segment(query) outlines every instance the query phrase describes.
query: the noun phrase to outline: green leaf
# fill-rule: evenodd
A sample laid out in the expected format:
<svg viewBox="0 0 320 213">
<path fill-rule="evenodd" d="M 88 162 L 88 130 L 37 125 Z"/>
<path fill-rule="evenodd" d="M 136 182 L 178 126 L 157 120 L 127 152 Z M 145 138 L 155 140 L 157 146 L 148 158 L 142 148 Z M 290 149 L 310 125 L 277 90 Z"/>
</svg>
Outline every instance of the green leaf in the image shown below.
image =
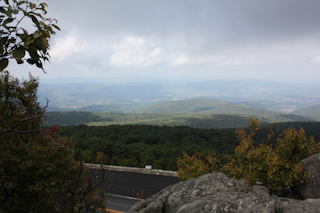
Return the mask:
<svg viewBox="0 0 320 213">
<path fill-rule="evenodd" d="M 49 63 L 49 58 L 45 56 L 42 57 L 45 62 L 47 60 Z M 49 57 L 50 57 L 50 56 L 49 55 Z"/>
<path fill-rule="evenodd" d="M 28 50 L 26 51 L 28 51 L 30 56 L 32 60 L 38 61 L 40 56 L 37 54 L 37 50 L 34 46 L 34 48 L 28 48 Z"/>
<path fill-rule="evenodd" d="M 2 7 L 0 7 L 0 12 L 5 14 L 7 11 Z"/>
<path fill-rule="evenodd" d="M 29 36 L 26 40 L 24 44 L 25 47 L 27 47 L 31 44 L 34 43 L 34 38 L 31 36 Z"/>
<path fill-rule="evenodd" d="M 57 25 L 53 24 L 52 25 L 53 27 L 60 31 L 61 31 L 59 27 Z"/>
<path fill-rule="evenodd" d="M 20 1 L 16 4 L 19 5 L 26 3 L 26 1 Z"/>
<path fill-rule="evenodd" d="M 0 15 L 0 25 L 5 17 L 4 15 Z"/>
<path fill-rule="evenodd" d="M 16 49 L 14 49 L 12 53 L 14 58 L 18 61 L 20 61 L 25 55 L 25 50 L 22 46 Z"/>
<path fill-rule="evenodd" d="M 20 12 L 18 11 L 20 10 L 16 9 L 11 12 L 14 14 L 18 14 Z"/>
<path fill-rule="evenodd" d="M 12 18 L 7 18 L 3 23 L 3 25 L 5 25 L 12 22 L 14 19 Z"/>
<path fill-rule="evenodd" d="M 8 37 L 2 37 L 0 40 L 0 54 L 2 55 L 4 51 L 4 44 L 5 44 Z"/>
<path fill-rule="evenodd" d="M 22 60 L 17 60 L 18 65 L 19 64 L 23 64 L 25 62 Z"/>
<path fill-rule="evenodd" d="M 39 50 L 40 50 L 45 53 L 46 52 L 47 52 L 48 47 L 47 43 L 48 44 L 47 40 L 45 39 L 47 38 L 41 37 L 37 39 L 34 44 L 35 44 L 36 48 Z"/>
<path fill-rule="evenodd" d="M 38 61 L 34 60 L 33 60 L 29 58 L 28 60 L 27 58 L 27 62 L 32 65 L 36 63 Z"/>
<path fill-rule="evenodd" d="M 0 9 L 0 12 L 11 18 L 12 16 L 12 12 L 13 11 L 9 10 L 8 11 L 3 8 L 2 6 Z"/>
<path fill-rule="evenodd" d="M 37 5 L 33 3 L 29 3 L 29 5 L 30 9 L 34 9 L 36 6 Z"/>
<path fill-rule="evenodd" d="M 41 29 L 40 25 L 37 19 L 34 15 L 30 15 L 31 18 L 33 22 L 38 28 L 39 29 Z"/>
<path fill-rule="evenodd" d="M 44 14 L 47 14 L 47 12 L 45 8 L 46 6 L 47 8 L 47 4 L 45 3 L 41 3 L 38 5 L 42 7 L 40 8 L 39 6 L 38 9 L 42 10 Z"/>
<path fill-rule="evenodd" d="M 19 36 L 21 40 L 24 41 L 26 40 L 27 36 L 26 34 L 17 34 L 18 38 Z"/>
<path fill-rule="evenodd" d="M 43 16 L 39 13 L 29 12 L 41 18 L 42 20 L 43 18 Z"/>
<path fill-rule="evenodd" d="M 43 69 L 42 62 L 41 61 L 37 61 L 36 64 L 37 67 Z"/>
<path fill-rule="evenodd" d="M 41 36 L 42 34 L 42 32 L 40 31 L 36 31 L 36 32 L 32 34 L 35 39 Z"/>
<path fill-rule="evenodd" d="M 52 34 L 56 34 L 55 33 L 50 26 L 47 25 L 45 28 L 45 30 Z"/>
<path fill-rule="evenodd" d="M 2 58 L 0 61 L 0 71 L 2 71 L 7 67 L 9 62 L 7 58 Z"/>
</svg>

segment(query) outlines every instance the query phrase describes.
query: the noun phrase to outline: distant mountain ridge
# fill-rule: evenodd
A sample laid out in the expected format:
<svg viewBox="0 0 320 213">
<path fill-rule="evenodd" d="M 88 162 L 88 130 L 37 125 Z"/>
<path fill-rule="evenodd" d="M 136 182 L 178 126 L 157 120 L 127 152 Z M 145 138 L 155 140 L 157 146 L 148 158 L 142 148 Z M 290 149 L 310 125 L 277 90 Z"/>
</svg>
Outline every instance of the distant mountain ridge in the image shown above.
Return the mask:
<svg viewBox="0 0 320 213">
<path fill-rule="evenodd" d="M 225 114 L 241 116 L 246 117 L 256 117 L 262 121 L 269 122 L 276 122 L 299 121 L 320 121 L 320 118 L 319 120 L 310 116 L 308 117 L 296 114 L 285 114 L 278 112 L 265 109 L 263 107 L 261 104 L 257 104 L 260 108 L 252 107 L 253 103 L 249 102 L 234 103 L 213 99 L 192 99 L 190 100 L 171 101 L 154 104 L 134 111 L 136 113 L 188 113 L 211 114 Z"/>
<path fill-rule="evenodd" d="M 267 123 L 279 122 L 314 121 L 320 121 L 320 119 L 310 116 L 304 116 L 296 114 L 286 114 L 261 108 L 252 107 L 252 102 L 246 106 L 247 103 L 235 103 L 212 99 L 193 99 L 191 100 L 185 100 L 164 102 L 151 105 L 135 110 L 130 113 L 91 112 L 87 111 L 68 111 L 64 112 L 52 111 L 47 112 L 47 121 L 44 122 L 44 125 L 52 125 L 57 124 L 63 126 L 81 124 L 86 124 L 95 126 L 120 125 L 125 125 L 130 124 L 137 125 L 146 124 L 144 125 L 188 126 L 196 128 L 212 129 L 221 128 L 240 128 L 249 126 L 248 118 L 253 117 L 257 118 L 261 121 Z M 308 112 L 308 108 L 297 112 L 299 113 Z M 315 106 L 314 113 L 319 109 Z"/>
<path fill-rule="evenodd" d="M 286 112 L 292 112 L 300 108 L 320 105 L 320 99 L 319 94 L 320 88 L 294 85 L 274 81 L 262 80 L 210 80 L 198 82 L 174 81 L 138 82 L 123 82 L 95 83 L 91 82 L 87 83 L 40 83 L 38 91 L 39 101 L 45 106 L 47 102 L 46 97 L 50 101 L 48 110 L 68 111 L 73 110 L 108 112 L 121 112 L 125 113 L 133 111 L 151 104 L 174 100 L 203 99 L 217 99 L 229 102 L 236 102 L 240 105 L 249 106 L 270 110 Z M 204 110 L 199 107 L 199 111 Z"/>
<path fill-rule="evenodd" d="M 138 110 L 133 111 L 133 112 L 144 113 L 189 113 L 204 112 L 211 111 L 216 108 L 222 109 L 220 108 L 225 107 L 227 107 L 233 105 L 233 104 L 230 105 L 229 103 L 221 100 L 213 99 L 192 99 L 190 100 L 184 100 L 168 101 L 160 103 L 153 104 Z"/>
</svg>

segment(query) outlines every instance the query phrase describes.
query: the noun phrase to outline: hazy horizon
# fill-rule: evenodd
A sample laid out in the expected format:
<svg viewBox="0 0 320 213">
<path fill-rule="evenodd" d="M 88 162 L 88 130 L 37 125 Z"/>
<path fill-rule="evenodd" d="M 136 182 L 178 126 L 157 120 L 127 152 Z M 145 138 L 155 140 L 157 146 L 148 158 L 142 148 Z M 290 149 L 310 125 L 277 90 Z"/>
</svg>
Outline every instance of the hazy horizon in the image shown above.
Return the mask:
<svg viewBox="0 0 320 213">
<path fill-rule="evenodd" d="M 317 87 L 289 84 L 276 81 L 251 79 L 247 80 L 220 80 L 192 81 L 185 79 L 187 81 L 178 80 L 180 81 L 149 81 L 141 82 L 142 79 L 135 79 L 140 81 L 123 82 L 112 79 L 107 84 L 102 78 L 100 84 L 95 81 L 91 82 L 84 78 L 82 83 L 79 79 L 70 79 L 74 83 L 64 82 L 60 79 L 57 83 L 51 82 L 40 81 L 39 94 L 42 104 L 46 103 L 45 96 L 50 100 L 49 108 L 59 110 L 58 108 L 78 110 L 88 110 L 92 109 L 94 111 L 98 108 L 103 111 L 104 106 L 112 106 L 112 110 L 117 110 L 117 112 L 128 112 L 132 108 L 142 107 L 146 105 L 164 101 L 196 99 L 217 99 L 232 102 L 255 101 L 261 107 L 268 109 L 289 112 L 297 109 L 316 105 L 320 105 L 319 84 Z M 122 78 L 117 80 L 126 80 Z M 99 107 L 89 107 L 91 106 L 99 106 Z M 108 107 L 104 110 L 110 110 Z"/>
<path fill-rule="evenodd" d="M 80 83 L 88 83 L 92 84 L 92 83 L 116 85 L 120 84 L 135 83 L 144 83 L 149 84 L 161 82 L 162 83 L 171 83 L 176 82 L 174 83 L 182 82 L 180 83 L 202 82 L 214 81 L 227 82 L 235 81 L 252 82 L 273 82 L 282 83 L 286 85 L 301 87 L 310 87 L 319 88 L 320 86 L 318 83 L 316 83 L 294 82 L 277 80 L 261 79 L 255 78 L 233 79 L 224 78 L 218 79 L 211 79 L 199 77 L 178 77 L 172 78 L 164 77 L 158 78 L 160 77 L 150 77 L 140 76 L 138 77 L 116 77 L 94 78 L 81 78 L 77 77 L 55 78 L 44 78 L 46 79 L 40 78 L 39 80 L 40 84 L 58 84 L 75 83 L 73 84 Z"/>
</svg>

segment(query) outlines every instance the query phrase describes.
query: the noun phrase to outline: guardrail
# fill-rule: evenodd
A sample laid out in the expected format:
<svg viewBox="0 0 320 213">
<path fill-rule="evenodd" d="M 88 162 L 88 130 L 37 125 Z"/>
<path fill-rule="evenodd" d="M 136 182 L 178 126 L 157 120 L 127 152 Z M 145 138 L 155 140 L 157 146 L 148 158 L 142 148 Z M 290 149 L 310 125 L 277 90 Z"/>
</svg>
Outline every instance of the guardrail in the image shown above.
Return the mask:
<svg viewBox="0 0 320 213">
<path fill-rule="evenodd" d="M 167 176 L 178 177 L 177 172 L 175 171 L 164 170 L 158 169 L 149 169 L 133 167 L 127 167 L 110 165 L 96 164 L 85 163 L 83 164 L 87 166 L 91 169 L 98 169 L 102 168 L 110 171 L 129 172 L 135 173 L 139 173 L 155 175 Z"/>
</svg>

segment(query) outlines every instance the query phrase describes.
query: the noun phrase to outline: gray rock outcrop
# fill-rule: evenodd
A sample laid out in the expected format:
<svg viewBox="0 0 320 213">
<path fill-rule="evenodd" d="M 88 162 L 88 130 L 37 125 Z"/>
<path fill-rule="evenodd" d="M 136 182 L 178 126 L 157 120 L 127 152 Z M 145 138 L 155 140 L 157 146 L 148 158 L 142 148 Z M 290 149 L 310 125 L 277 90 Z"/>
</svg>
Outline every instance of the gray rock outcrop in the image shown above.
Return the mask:
<svg viewBox="0 0 320 213">
<path fill-rule="evenodd" d="M 250 213 L 259 212 L 270 213 L 281 212 L 285 213 L 306 212 L 320 212 L 320 199 L 294 200 L 295 199 L 271 197 L 267 188 L 263 186 L 256 185 L 252 186 L 250 182 L 244 180 L 240 180 L 229 178 L 223 173 L 211 173 L 169 186 L 151 197 L 135 204 L 129 211 L 129 213 L 171 213 L 175 212 L 180 213 L 190 213 L 211 212 L 216 213 L 233 212 Z"/>
<path fill-rule="evenodd" d="M 320 198 L 320 153 L 312 156 L 301 161 L 301 162 L 305 163 L 305 165 L 303 169 L 303 173 L 307 171 L 310 171 L 310 175 L 306 178 L 302 184 L 297 185 L 294 189 L 295 193 L 305 199 L 310 198 Z"/>
</svg>

